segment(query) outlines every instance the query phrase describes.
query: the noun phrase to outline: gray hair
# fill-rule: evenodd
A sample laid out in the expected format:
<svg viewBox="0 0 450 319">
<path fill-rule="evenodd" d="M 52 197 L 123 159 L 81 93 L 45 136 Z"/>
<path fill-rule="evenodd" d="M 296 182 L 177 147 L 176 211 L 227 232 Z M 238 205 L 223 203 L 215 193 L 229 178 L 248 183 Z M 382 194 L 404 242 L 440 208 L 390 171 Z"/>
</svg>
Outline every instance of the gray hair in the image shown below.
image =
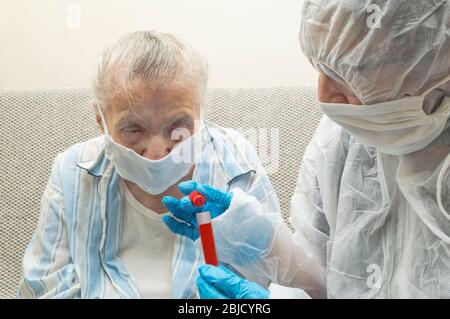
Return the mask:
<svg viewBox="0 0 450 319">
<path fill-rule="evenodd" d="M 198 91 L 199 96 L 202 101 L 207 85 L 208 65 L 204 56 L 186 43 L 182 42 L 172 34 L 149 31 L 140 31 L 125 34 L 105 49 L 99 62 L 93 85 L 96 103 L 103 109 L 115 95 L 123 92 L 127 94 L 129 101 L 133 99 L 128 90 L 137 84 L 158 88 L 172 84 L 193 85 Z"/>
</svg>

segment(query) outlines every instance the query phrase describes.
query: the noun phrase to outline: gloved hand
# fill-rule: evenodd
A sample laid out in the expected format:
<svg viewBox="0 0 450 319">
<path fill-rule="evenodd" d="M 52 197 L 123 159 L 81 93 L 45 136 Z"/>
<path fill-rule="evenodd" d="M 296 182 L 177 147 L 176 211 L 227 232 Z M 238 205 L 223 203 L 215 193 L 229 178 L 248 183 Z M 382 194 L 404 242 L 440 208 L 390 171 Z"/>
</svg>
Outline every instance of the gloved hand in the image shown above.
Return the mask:
<svg viewBox="0 0 450 319">
<path fill-rule="evenodd" d="M 217 267 L 209 265 L 203 265 L 199 267 L 200 275 L 197 280 L 197 286 L 199 290 L 200 298 L 205 299 L 269 299 L 269 291 L 263 287 L 253 282 L 251 282 L 238 276 L 223 266 Z"/>
<path fill-rule="evenodd" d="M 196 213 L 204 211 L 209 211 L 212 219 L 224 213 L 229 207 L 233 196 L 232 192 L 226 193 L 205 184 L 200 184 L 194 181 L 187 181 L 179 183 L 179 189 L 183 194 L 188 195 L 195 190 L 206 197 L 206 204 L 202 207 L 197 207 L 193 205 L 188 196 L 183 197 L 179 200 L 170 196 L 163 197 L 162 202 L 165 207 L 172 213 L 174 217 L 170 216 L 163 216 L 163 220 L 164 222 L 172 232 L 188 237 L 195 241 L 199 237 L 199 233 L 196 218 Z"/>
</svg>

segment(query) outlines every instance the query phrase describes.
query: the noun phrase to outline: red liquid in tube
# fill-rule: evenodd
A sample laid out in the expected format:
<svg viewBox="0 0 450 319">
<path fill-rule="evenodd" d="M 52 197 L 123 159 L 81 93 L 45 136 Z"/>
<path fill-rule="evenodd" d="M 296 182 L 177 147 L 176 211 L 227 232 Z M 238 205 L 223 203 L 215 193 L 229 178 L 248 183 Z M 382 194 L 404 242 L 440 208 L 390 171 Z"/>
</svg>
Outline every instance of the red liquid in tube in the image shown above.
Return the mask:
<svg viewBox="0 0 450 319">
<path fill-rule="evenodd" d="M 197 222 L 199 226 L 200 237 L 203 251 L 204 255 L 205 263 L 208 264 L 213 265 L 217 267 L 219 265 L 216 251 L 213 230 L 212 228 L 210 212 L 201 212 L 196 214 Z M 205 205 L 206 201 L 205 197 L 198 192 L 194 191 L 189 196 L 191 201 L 194 206 L 200 207 Z"/>
<path fill-rule="evenodd" d="M 213 231 L 211 221 L 210 212 L 202 212 L 196 214 L 197 220 L 199 227 L 200 236 L 204 255 L 205 261 L 206 264 L 210 264 L 218 267 L 218 260 L 216 251 Z"/>
</svg>

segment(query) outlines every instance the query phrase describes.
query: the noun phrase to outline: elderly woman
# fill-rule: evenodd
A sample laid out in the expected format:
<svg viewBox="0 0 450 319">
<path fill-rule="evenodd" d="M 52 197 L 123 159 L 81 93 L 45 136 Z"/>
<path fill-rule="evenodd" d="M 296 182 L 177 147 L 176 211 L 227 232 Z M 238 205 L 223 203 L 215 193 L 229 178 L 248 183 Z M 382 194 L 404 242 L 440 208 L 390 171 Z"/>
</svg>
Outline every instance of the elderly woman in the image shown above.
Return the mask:
<svg viewBox="0 0 450 319">
<path fill-rule="evenodd" d="M 98 124 L 104 135 L 73 146 L 57 156 L 43 198 L 38 226 L 24 256 L 22 278 L 17 296 L 27 298 L 189 298 L 196 295 L 197 266 L 203 262 L 202 251 L 191 240 L 172 234 L 165 226 L 161 217 L 167 212 L 161 201 L 166 194 L 179 199 L 182 195 L 176 185 L 179 181 L 190 179 L 225 190 L 238 189 L 260 199 L 263 205 L 277 209 L 278 202 L 267 177 L 248 142 L 235 131 L 215 126 L 202 121 L 202 105 L 207 83 L 207 64 L 200 54 L 171 35 L 154 32 L 137 32 L 124 35 L 104 51 L 94 83 L 95 93 L 94 106 Z"/>
<path fill-rule="evenodd" d="M 243 258 L 251 253 L 253 262 L 234 264 L 241 273 L 256 273 L 286 285 L 303 288 L 313 297 L 347 298 L 450 298 L 450 181 L 448 177 L 450 164 L 450 2 L 446 0 L 401 0 L 395 1 L 373 0 L 306 0 L 304 5 L 300 38 L 303 51 L 320 74 L 318 93 L 319 105 L 325 115 L 304 155 L 296 189 L 292 199 L 291 221 L 297 232 L 292 236 L 277 216 L 261 215 L 265 208 L 248 198 L 240 198 L 241 206 L 224 209 L 214 223 L 217 237 L 227 238 L 219 248 L 235 253 L 244 247 Z M 268 297 L 267 291 L 221 267 L 201 266 L 198 286 L 202 297 Z M 271 238 L 265 248 L 235 245 L 241 233 L 255 231 L 263 225 Z M 222 192 L 208 190 L 209 197 L 223 198 Z M 179 224 L 173 229 L 182 234 L 186 226 Z M 266 220 L 274 226 L 270 230 L 261 220 Z M 192 182 L 190 189 L 204 191 Z M 175 209 L 171 209 L 176 216 L 184 216 Z M 235 223 L 238 218 L 247 222 Z"/>
</svg>

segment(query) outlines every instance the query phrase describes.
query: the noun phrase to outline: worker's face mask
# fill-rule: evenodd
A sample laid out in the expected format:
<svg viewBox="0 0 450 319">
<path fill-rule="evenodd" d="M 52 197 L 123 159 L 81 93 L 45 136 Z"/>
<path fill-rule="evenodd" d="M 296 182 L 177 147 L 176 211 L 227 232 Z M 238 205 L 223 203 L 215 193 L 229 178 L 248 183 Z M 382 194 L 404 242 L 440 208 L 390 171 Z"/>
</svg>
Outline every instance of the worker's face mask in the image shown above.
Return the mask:
<svg viewBox="0 0 450 319">
<path fill-rule="evenodd" d="M 374 146 L 383 153 L 394 155 L 404 155 L 425 148 L 439 136 L 448 125 L 450 112 L 450 97 L 444 97 L 440 105 L 434 113 L 426 114 L 423 109 L 425 97 L 433 88 L 420 96 L 410 97 L 382 103 L 366 105 L 335 104 L 318 102 L 322 111 L 332 120 L 341 126 L 365 144 Z M 437 184 L 437 202 L 440 210 L 449 221 L 450 215 L 442 205 L 442 189 L 443 181 L 447 178 L 450 167 L 450 154 L 444 161 L 438 175 Z M 438 87 L 447 82 L 450 78 L 447 78 L 434 87 Z M 439 234 L 440 238 L 448 242 L 448 236 Z"/>
<path fill-rule="evenodd" d="M 189 173 L 194 163 L 197 163 L 201 158 L 202 153 L 203 127 L 202 123 L 198 130 L 192 135 L 173 147 L 170 153 L 158 160 L 150 160 L 136 153 L 135 151 L 115 142 L 110 135 L 108 129 L 102 110 L 98 107 L 102 120 L 105 133 L 105 155 L 113 164 L 119 175 L 124 179 L 134 183 L 149 194 L 157 195 L 162 193 Z"/>
<path fill-rule="evenodd" d="M 408 97 L 401 99 L 377 104 L 367 105 L 336 104 L 319 102 L 322 111 L 332 120 L 344 128 L 364 144 L 374 146 L 382 152 L 387 154 L 398 155 L 407 154 L 424 148 L 440 135 L 445 128 L 450 114 L 450 98 L 444 98 L 441 104 L 433 114 L 426 114 L 423 109 L 424 99 L 429 91 L 420 96 Z"/>
</svg>

